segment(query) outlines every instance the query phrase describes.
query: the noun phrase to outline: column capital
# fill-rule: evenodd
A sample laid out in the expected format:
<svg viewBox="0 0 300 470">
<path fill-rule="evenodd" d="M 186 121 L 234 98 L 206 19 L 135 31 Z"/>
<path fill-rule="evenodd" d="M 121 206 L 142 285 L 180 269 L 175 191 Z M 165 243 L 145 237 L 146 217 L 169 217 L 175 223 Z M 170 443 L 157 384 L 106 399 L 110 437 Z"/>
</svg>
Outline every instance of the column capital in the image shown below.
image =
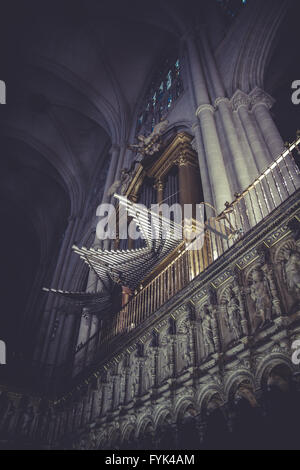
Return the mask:
<svg viewBox="0 0 300 470">
<path fill-rule="evenodd" d="M 204 104 L 200 105 L 197 109 L 195 114 L 197 115 L 195 116 L 199 116 L 203 111 L 209 111 L 213 113 L 214 113 L 215 109 L 214 108 L 211 104 Z"/>
<path fill-rule="evenodd" d="M 239 90 L 236 90 L 232 97 L 230 101 L 233 111 L 238 111 L 240 107 L 245 106 L 243 107 L 249 108 L 251 103 L 251 98 L 245 93 L 238 89 Z"/>
<path fill-rule="evenodd" d="M 184 154 L 182 152 L 182 155 L 181 153 L 176 161 L 176 164 L 179 166 L 187 166 L 188 164 L 188 157 Z"/>
<path fill-rule="evenodd" d="M 275 102 L 275 100 L 266 92 L 260 88 L 256 87 L 250 92 L 249 97 L 250 101 L 252 109 L 253 109 L 258 105 L 264 105 L 269 109 L 271 109 Z"/>
<path fill-rule="evenodd" d="M 231 105 L 231 104 L 228 98 L 226 97 L 220 97 L 216 98 L 216 99 L 214 103 L 214 109 L 216 110 L 219 106 L 220 104 L 224 102 L 225 103 L 229 105 Z"/>
<path fill-rule="evenodd" d="M 190 165 L 193 166 L 197 166 L 191 155 L 189 153 L 181 152 L 178 157 L 175 161 L 175 164 L 179 167 L 185 167 Z"/>
</svg>

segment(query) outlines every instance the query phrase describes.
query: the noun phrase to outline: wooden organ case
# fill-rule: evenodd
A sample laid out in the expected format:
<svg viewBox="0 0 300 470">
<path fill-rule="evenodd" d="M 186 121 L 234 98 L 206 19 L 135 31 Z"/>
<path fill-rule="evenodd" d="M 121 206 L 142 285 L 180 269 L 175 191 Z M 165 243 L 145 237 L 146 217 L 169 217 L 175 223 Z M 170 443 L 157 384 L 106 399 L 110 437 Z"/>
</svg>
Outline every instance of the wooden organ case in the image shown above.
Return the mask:
<svg viewBox="0 0 300 470">
<path fill-rule="evenodd" d="M 174 137 L 169 142 L 162 151 L 158 152 L 152 156 L 146 156 L 139 165 L 124 195 L 126 198 L 135 203 L 142 204 L 150 209 L 152 204 L 165 204 L 172 205 L 178 202 L 181 206 L 183 211 L 184 204 L 190 204 L 195 208 L 197 204 L 203 202 L 203 193 L 197 155 L 191 144 L 193 137 L 184 132 L 180 132 Z M 174 252 L 167 256 L 146 278 L 141 280 L 141 288 L 143 288 L 164 270 L 178 255 L 178 247 Z M 128 240 L 119 240 L 118 235 L 113 249 L 133 249 L 142 247 L 143 240 L 133 240 L 129 238 Z M 123 298 L 122 302 L 123 306 L 130 300 L 133 294 L 123 287 Z M 184 245 L 184 240 L 179 247 Z M 199 271 L 203 270 L 199 267 Z"/>
</svg>

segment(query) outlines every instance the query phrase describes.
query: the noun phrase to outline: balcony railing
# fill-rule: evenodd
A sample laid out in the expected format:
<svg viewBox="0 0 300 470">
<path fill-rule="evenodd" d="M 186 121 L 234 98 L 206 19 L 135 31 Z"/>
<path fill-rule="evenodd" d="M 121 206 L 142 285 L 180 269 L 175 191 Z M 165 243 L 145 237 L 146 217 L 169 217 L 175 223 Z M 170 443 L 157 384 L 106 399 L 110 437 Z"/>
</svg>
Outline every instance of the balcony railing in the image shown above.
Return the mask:
<svg viewBox="0 0 300 470">
<path fill-rule="evenodd" d="M 118 312 L 109 328 L 99 330 L 83 345 L 76 351 L 74 364 L 73 377 L 85 368 L 101 358 L 106 356 L 108 352 L 113 350 L 120 337 L 135 329 L 140 325 L 177 293 L 187 285 L 221 256 L 240 239 L 269 215 L 295 192 L 300 186 L 300 173 L 292 153 L 299 152 L 300 137 L 292 144 L 241 194 L 235 194 L 236 198 L 231 204 L 227 203 L 224 211 L 220 214 L 209 219 L 204 226 L 203 246 L 199 249 L 191 249 L 191 245 L 186 246 L 173 261 L 139 291 L 122 310 Z"/>
</svg>

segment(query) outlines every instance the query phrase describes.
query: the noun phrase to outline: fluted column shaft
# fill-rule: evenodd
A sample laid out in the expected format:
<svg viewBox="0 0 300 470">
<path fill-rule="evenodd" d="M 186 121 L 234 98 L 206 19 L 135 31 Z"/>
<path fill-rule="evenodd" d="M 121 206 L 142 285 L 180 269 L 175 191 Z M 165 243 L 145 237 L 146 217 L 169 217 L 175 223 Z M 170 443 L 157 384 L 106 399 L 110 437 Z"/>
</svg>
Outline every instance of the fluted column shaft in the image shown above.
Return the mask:
<svg viewBox="0 0 300 470">
<path fill-rule="evenodd" d="M 200 168 L 204 169 L 202 176 L 203 187 L 209 184 L 211 188 L 211 192 L 213 196 L 213 201 L 218 211 L 223 211 L 224 203 L 231 200 L 231 193 L 225 165 L 217 131 L 214 115 L 214 108 L 210 105 L 210 101 L 197 47 L 193 36 L 189 35 L 186 38 L 186 42 L 190 66 L 191 84 L 196 107 L 196 115 L 199 121 L 200 127 L 199 131 L 195 134 L 197 146 L 199 147 L 198 156 Z M 203 154 L 201 150 L 200 139 L 201 139 L 200 128 L 204 145 L 205 157 L 208 171 L 205 171 L 205 165 L 201 158 Z M 209 180 L 205 181 L 206 176 L 209 176 Z"/>
<path fill-rule="evenodd" d="M 258 88 L 256 88 L 251 92 L 250 97 L 252 106 L 252 110 L 255 116 L 257 122 L 260 128 L 264 138 L 268 146 L 270 152 L 269 163 L 271 163 L 275 158 L 279 156 L 284 149 L 284 144 L 279 132 L 272 118 L 269 110 L 274 105 L 274 100 L 266 93 Z"/>
<path fill-rule="evenodd" d="M 241 191 L 245 189 L 251 182 L 249 178 L 248 164 L 244 157 L 238 134 L 233 117 L 233 112 L 231 108 L 230 103 L 226 95 L 225 89 L 220 76 L 215 59 L 208 40 L 205 29 L 201 33 L 201 39 L 203 54 L 208 69 L 208 73 L 210 77 L 214 94 L 215 103 L 215 107 L 220 114 L 221 120 L 225 133 L 225 138 L 226 138 L 232 160 L 236 178 L 239 186 L 236 190 Z"/>
<path fill-rule="evenodd" d="M 200 122 L 206 156 L 208 170 L 210 178 L 210 182 L 214 199 L 215 206 L 218 212 L 222 211 L 226 201 L 231 201 L 232 197 L 224 160 L 218 136 L 214 115 L 214 108 L 210 105 L 202 105 L 197 110 L 197 115 Z"/>
<path fill-rule="evenodd" d="M 246 136 L 252 152 L 253 158 L 253 169 L 255 177 L 267 166 L 269 160 L 268 151 L 263 144 L 258 128 L 256 128 L 253 121 L 253 117 L 250 113 L 249 109 L 251 101 L 249 97 L 244 93 L 239 90 L 238 89 L 232 98 L 232 104 L 233 108 L 237 113 L 245 131 Z"/>
</svg>

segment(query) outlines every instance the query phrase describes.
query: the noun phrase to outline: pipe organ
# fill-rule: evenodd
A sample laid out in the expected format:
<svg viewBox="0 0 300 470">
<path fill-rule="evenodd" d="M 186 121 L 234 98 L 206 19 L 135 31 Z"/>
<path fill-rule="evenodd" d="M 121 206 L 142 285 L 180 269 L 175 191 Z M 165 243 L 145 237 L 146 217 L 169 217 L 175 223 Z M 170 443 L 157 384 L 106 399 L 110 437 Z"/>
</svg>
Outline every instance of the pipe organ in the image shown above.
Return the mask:
<svg viewBox="0 0 300 470">
<path fill-rule="evenodd" d="M 168 204 L 169 206 L 178 203 L 183 207 L 186 203 L 194 205 L 203 201 L 203 193 L 197 155 L 193 149 L 191 144 L 192 138 L 189 134 L 181 132 L 177 134 L 169 144 L 160 154 L 145 158 L 140 164 L 126 192 L 125 196 L 131 201 L 145 205 L 148 209 L 153 204 Z M 128 245 L 132 248 L 140 247 L 142 242 L 132 243 L 129 241 Z M 126 244 L 117 242 L 116 246 L 124 248 Z"/>
</svg>

